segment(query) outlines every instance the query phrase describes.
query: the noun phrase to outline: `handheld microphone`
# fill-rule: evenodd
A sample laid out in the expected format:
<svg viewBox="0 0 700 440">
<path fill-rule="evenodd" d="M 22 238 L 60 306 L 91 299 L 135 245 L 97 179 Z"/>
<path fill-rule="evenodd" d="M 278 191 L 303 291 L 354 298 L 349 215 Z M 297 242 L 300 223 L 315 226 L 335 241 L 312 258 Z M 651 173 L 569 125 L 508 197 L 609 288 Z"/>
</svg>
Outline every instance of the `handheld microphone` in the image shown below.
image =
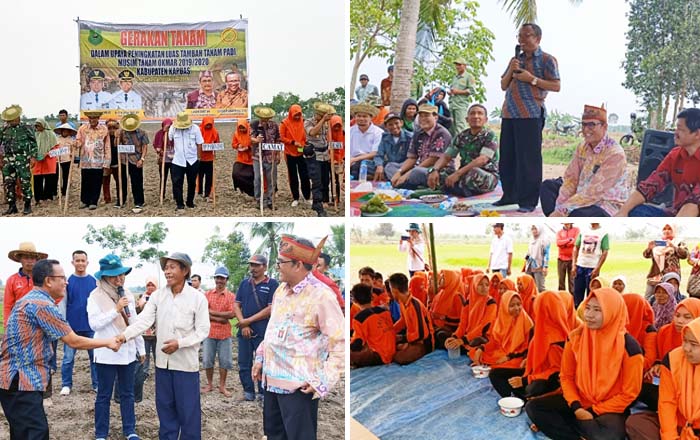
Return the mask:
<svg viewBox="0 0 700 440">
<path fill-rule="evenodd" d="M 123 287 L 122 286 L 118 286 L 120 287 L 117 287 L 117 291 L 119 298 L 125 297 L 124 296 L 125 292 Z M 123 308 L 125 315 L 129 318 L 130 316 L 130 311 L 128 305 Z"/>
<path fill-rule="evenodd" d="M 521 52 L 521 46 L 520 44 L 516 44 L 515 49 L 515 58 L 518 60 Z M 517 69 L 513 71 L 516 73 L 521 73 L 522 71 L 521 69 Z"/>
</svg>

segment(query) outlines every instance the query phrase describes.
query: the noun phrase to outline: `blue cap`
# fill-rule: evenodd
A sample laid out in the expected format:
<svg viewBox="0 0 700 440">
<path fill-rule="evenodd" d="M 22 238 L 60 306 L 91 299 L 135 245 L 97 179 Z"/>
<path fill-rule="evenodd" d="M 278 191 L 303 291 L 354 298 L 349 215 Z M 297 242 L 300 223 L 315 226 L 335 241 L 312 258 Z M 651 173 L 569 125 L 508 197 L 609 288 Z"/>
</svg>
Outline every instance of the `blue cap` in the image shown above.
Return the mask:
<svg viewBox="0 0 700 440">
<path fill-rule="evenodd" d="M 214 277 L 224 277 L 228 279 L 229 277 L 229 272 L 226 267 L 218 267 L 215 272 Z"/>
</svg>

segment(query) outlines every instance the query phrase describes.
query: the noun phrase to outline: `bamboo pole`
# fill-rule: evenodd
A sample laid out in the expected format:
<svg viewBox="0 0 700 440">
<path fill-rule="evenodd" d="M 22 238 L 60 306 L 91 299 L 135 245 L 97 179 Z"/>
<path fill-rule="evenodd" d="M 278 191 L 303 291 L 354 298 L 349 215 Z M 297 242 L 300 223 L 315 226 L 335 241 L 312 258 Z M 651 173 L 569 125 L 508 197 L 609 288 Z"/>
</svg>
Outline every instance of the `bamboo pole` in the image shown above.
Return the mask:
<svg viewBox="0 0 700 440">
<path fill-rule="evenodd" d="M 167 134 L 165 142 L 166 146 L 164 146 L 161 167 L 161 172 L 160 197 L 160 206 L 164 205 L 163 204 L 165 188 L 165 164 L 167 140 Z"/>
<path fill-rule="evenodd" d="M 264 178 L 263 165 L 262 161 L 263 157 L 262 143 L 258 143 L 259 153 L 259 159 L 260 181 L 260 210 L 261 216 L 264 216 L 264 211 L 263 207 L 264 203 Z"/>
<path fill-rule="evenodd" d="M 69 169 L 68 180 L 66 190 L 66 194 L 63 211 L 64 215 L 67 213 L 69 197 L 72 180 L 72 177 L 74 165 L 74 157 L 73 150 L 71 147 L 70 165 Z M 78 158 L 81 155 L 82 145 L 78 149 Z"/>
<path fill-rule="evenodd" d="M 436 253 L 435 249 L 434 232 L 433 223 L 429 223 L 429 246 L 431 250 L 430 254 L 431 262 L 431 267 L 433 275 L 432 281 L 434 290 L 436 293 L 438 290 L 438 271 Z"/>
</svg>

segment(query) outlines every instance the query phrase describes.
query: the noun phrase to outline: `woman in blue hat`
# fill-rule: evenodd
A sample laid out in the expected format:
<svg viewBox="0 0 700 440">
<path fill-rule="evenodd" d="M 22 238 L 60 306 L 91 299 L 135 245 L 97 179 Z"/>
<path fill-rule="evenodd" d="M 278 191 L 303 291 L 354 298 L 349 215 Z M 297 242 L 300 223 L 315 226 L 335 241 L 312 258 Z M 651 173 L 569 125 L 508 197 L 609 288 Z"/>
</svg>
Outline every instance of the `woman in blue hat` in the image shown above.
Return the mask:
<svg viewBox="0 0 700 440">
<path fill-rule="evenodd" d="M 426 270 L 426 263 L 424 257 L 425 247 L 425 243 L 421 235 L 421 230 L 418 223 L 410 223 L 408 228 L 406 231 L 410 235 L 402 235 L 399 244 L 399 251 L 408 253 L 407 263 L 409 272 L 411 277 L 417 272 L 422 272 Z"/>
<path fill-rule="evenodd" d="M 134 380 L 137 363 L 145 361 L 144 339 L 140 336 L 132 340 L 125 342 L 118 352 L 96 348 L 94 356 L 99 384 L 95 404 L 95 439 L 102 440 L 109 438 L 110 397 L 117 377 L 118 382 L 123 434 L 127 440 L 139 440 L 135 427 L 136 423 L 134 405 Z M 95 331 L 95 338 L 112 338 L 122 334 L 126 328 L 136 317 L 135 301 L 132 293 L 124 289 L 125 277 L 131 272 L 132 268 L 123 266 L 119 257 L 113 254 L 108 254 L 99 261 L 100 269 L 95 275 L 97 286 L 90 294 L 87 304 L 87 310 L 90 327 Z"/>
</svg>

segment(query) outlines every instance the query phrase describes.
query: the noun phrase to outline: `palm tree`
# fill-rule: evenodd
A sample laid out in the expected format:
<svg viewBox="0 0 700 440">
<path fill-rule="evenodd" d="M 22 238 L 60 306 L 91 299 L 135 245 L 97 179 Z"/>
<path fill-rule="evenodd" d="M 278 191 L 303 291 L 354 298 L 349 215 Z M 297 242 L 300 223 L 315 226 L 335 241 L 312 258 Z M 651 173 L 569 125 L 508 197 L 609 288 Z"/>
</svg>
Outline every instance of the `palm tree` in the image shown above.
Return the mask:
<svg viewBox="0 0 700 440">
<path fill-rule="evenodd" d="M 537 20 L 537 0 L 499 0 L 499 2 L 503 4 L 504 9 L 509 13 L 513 19 L 515 25 L 518 27 L 525 23 L 535 23 Z M 579 5 L 583 0 L 569 0 L 572 5 Z"/>
<path fill-rule="evenodd" d="M 287 222 L 277 222 L 275 223 L 269 222 L 242 223 L 238 222 L 235 227 L 241 226 L 247 228 L 251 239 L 262 239 L 260 246 L 256 249 L 255 254 L 268 254 L 268 268 L 271 272 L 275 266 L 278 252 L 278 246 L 281 239 L 281 235 L 286 232 L 292 232 L 295 223 Z"/>
<path fill-rule="evenodd" d="M 332 233 L 329 238 L 330 240 L 326 245 L 324 251 L 330 256 L 333 263 L 337 266 L 345 266 L 345 225 L 343 222 L 342 224 L 330 226 Z"/>
</svg>

